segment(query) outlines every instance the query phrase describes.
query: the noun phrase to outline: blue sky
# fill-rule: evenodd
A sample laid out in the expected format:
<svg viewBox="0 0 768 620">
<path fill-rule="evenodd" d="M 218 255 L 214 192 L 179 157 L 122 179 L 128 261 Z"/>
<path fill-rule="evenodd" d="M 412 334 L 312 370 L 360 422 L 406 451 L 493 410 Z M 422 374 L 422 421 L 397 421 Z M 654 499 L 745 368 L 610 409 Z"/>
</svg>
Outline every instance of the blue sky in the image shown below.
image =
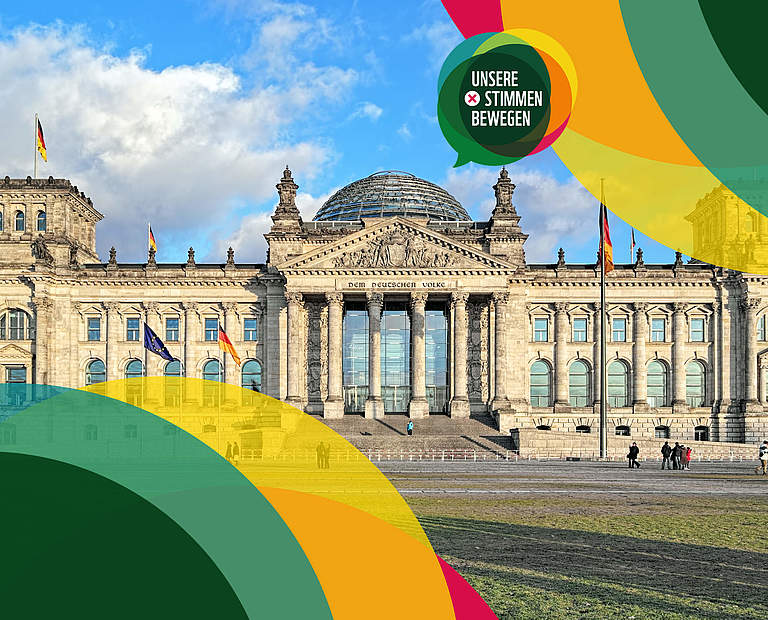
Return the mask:
<svg viewBox="0 0 768 620">
<path fill-rule="evenodd" d="M 185 261 L 187 247 L 194 245 L 199 260 L 223 261 L 227 246 L 234 245 L 238 261 L 264 261 L 264 237 L 276 199 L 274 186 L 287 162 L 300 186 L 299 206 L 309 219 L 329 194 L 349 182 L 382 169 L 405 170 L 447 187 L 477 220 L 486 218 L 493 203 L 492 185 L 499 169 L 471 165 L 452 170 L 455 154 L 440 134 L 435 115 L 437 75 L 443 58 L 462 39 L 438 1 L 381 3 L 367 0 L 293 3 L 268 0 L 190 0 L 163 2 L 139 0 L 131 3 L 51 2 L 6 6 L 0 10 L 0 104 L 4 112 L 3 175 L 24 176 L 31 173 L 32 117 L 37 111 L 45 129 L 49 158 L 38 174 L 71 178 L 106 216 L 97 231 L 98 251 L 103 255 L 115 244 L 119 260 L 143 260 L 146 221 L 150 219 L 159 244 L 158 261 Z M 514 200 L 530 238 L 526 249 L 530 262 L 554 262 L 557 247 L 565 247 L 568 261 L 591 262 L 595 258 L 597 202 L 581 187 L 550 149 L 510 166 L 510 176 L 517 186 Z M 672 262 L 674 252 L 636 233 L 647 262 Z M 614 216 L 612 226 L 616 259 L 628 261 L 629 229 Z"/>
</svg>

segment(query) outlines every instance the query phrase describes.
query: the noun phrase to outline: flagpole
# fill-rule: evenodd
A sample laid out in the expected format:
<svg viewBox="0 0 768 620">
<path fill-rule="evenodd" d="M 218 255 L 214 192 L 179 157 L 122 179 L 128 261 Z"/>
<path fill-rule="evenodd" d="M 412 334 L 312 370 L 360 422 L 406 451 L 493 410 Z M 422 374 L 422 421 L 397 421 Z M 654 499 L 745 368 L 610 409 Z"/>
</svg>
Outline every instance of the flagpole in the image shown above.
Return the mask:
<svg viewBox="0 0 768 620">
<path fill-rule="evenodd" d="M 37 177 L 37 151 L 38 129 L 38 113 L 35 113 L 34 130 L 34 157 L 33 178 L 36 179 Z"/>
<path fill-rule="evenodd" d="M 601 459 L 607 458 L 607 384 L 606 369 L 607 365 L 606 354 L 606 295 L 605 266 L 606 262 L 605 241 L 605 227 L 606 211 L 603 185 L 604 181 L 601 177 L 601 200 L 600 207 L 601 211 L 600 242 L 601 269 L 600 324 L 600 404 L 599 455 Z"/>
</svg>

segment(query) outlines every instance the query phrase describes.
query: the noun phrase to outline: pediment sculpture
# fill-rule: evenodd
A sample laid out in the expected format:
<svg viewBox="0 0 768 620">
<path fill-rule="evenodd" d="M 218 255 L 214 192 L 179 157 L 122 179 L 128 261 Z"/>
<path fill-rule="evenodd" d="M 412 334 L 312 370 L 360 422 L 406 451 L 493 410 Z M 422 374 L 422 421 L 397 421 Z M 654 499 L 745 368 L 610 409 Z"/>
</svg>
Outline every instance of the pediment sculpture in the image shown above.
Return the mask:
<svg viewBox="0 0 768 620">
<path fill-rule="evenodd" d="M 411 267 L 422 268 L 437 268 L 457 266 L 458 256 L 450 252 L 439 250 L 412 233 L 397 229 L 371 240 L 365 245 L 343 253 L 335 258 L 333 263 L 335 267 L 382 267 L 405 268 Z"/>
</svg>

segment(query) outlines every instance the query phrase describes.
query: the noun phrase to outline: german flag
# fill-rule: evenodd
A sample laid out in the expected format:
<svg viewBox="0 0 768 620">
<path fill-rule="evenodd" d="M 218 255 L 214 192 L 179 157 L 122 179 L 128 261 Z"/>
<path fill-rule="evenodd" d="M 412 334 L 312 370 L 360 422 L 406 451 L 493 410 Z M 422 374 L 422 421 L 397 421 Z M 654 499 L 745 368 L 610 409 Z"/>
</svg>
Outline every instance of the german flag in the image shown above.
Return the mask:
<svg viewBox="0 0 768 620">
<path fill-rule="evenodd" d="M 613 249 L 611 240 L 607 215 L 607 209 L 601 201 L 600 210 L 601 242 L 602 247 L 601 250 L 604 249 L 605 257 L 603 267 L 606 274 L 614 270 L 613 253 Z"/>
<path fill-rule="evenodd" d="M 223 329 L 219 325 L 218 336 L 218 343 L 221 350 L 230 354 L 237 365 L 237 366 L 241 366 L 241 360 L 231 342 Z"/>
<path fill-rule="evenodd" d="M 157 247 L 155 239 L 152 231 L 151 226 L 148 225 L 148 240 L 149 248 L 155 251 L 156 252 L 157 251 Z"/>
<path fill-rule="evenodd" d="M 36 145 L 39 152 L 43 160 L 47 163 L 47 155 L 45 142 L 43 132 L 43 130 L 40 122 L 38 118 L 37 123 L 37 134 Z"/>
</svg>

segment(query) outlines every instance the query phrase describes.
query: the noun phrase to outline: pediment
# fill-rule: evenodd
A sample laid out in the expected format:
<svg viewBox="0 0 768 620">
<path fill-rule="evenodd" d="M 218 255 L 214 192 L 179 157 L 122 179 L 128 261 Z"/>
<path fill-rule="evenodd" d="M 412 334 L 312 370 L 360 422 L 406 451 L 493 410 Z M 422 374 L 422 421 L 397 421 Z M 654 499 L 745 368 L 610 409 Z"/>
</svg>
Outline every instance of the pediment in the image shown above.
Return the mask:
<svg viewBox="0 0 768 620">
<path fill-rule="evenodd" d="M 463 271 L 467 270 L 516 271 L 517 266 L 442 235 L 422 226 L 401 218 L 390 218 L 298 257 L 294 257 L 278 267 L 281 271 L 342 271 L 433 270 Z"/>
<path fill-rule="evenodd" d="M 0 362 L 13 362 L 32 361 L 32 353 L 14 344 L 9 344 L 0 349 Z"/>
</svg>

